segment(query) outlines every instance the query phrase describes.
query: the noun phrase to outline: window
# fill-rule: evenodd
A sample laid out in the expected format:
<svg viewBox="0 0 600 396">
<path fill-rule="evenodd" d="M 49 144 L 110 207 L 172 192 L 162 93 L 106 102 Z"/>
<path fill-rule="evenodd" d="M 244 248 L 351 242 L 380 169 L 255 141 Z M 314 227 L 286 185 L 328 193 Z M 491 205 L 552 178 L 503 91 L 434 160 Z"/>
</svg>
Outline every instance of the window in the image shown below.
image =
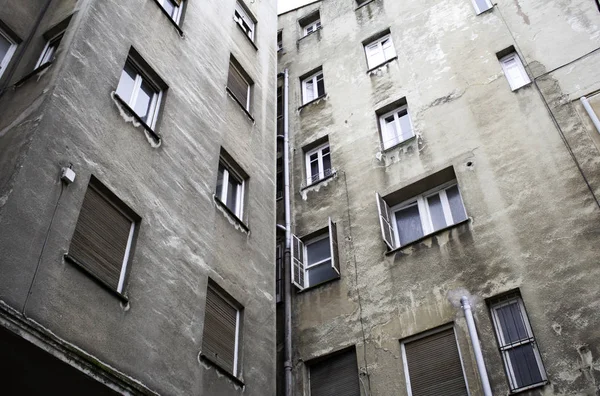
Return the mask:
<svg viewBox="0 0 600 396">
<path fill-rule="evenodd" d="M 379 116 L 382 144 L 384 150 L 391 148 L 415 136 L 409 112 L 406 104 L 405 104 L 389 112 L 383 114 Z"/>
<path fill-rule="evenodd" d="M 520 58 L 516 52 L 514 52 L 499 59 L 505 75 L 513 91 L 517 89 L 530 83 L 531 82 L 523 65 Z"/>
<path fill-rule="evenodd" d="M 245 72 L 233 57 L 230 60 L 227 88 L 231 94 L 246 111 L 250 112 L 251 102 L 251 88 L 253 83 Z"/>
<path fill-rule="evenodd" d="M 366 4 L 367 3 L 368 3 L 373 0 L 356 0 L 357 6 L 359 7 Z"/>
<path fill-rule="evenodd" d="M 317 285 L 333 279 L 339 278 L 340 274 L 336 224 L 329 217 L 329 226 L 327 230 L 309 238 L 305 243 L 294 235 L 292 235 L 292 246 L 291 250 L 292 262 L 292 281 L 299 289 L 303 289 Z"/>
<path fill-rule="evenodd" d="M 125 104 L 151 129 L 155 129 L 161 102 L 163 95 L 163 90 L 160 85 L 150 78 L 148 74 L 143 71 L 147 68 L 142 66 L 141 61 L 137 61 L 134 57 L 130 56 L 125 65 L 120 78 L 116 91 L 116 96 Z"/>
<path fill-rule="evenodd" d="M 425 333 L 405 341 L 401 345 L 408 395 L 415 396 L 436 395 L 440 394 L 458 396 L 462 395 L 469 396 L 460 355 L 453 327 L 443 329 Z"/>
<path fill-rule="evenodd" d="M 318 358 L 314 363 L 308 362 L 310 389 L 310 396 L 335 396 L 339 395 L 348 396 L 361 396 L 356 351 L 353 347 L 343 351 L 335 353 L 324 358 Z"/>
<path fill-rule="evenodd" d="M 329 143 L 326 143 L 318 147 L 307 152 L 305 158 L 306 164 L 307 186 L 312 184 L 329 176 L 332 175 L 333 171 L 331 164 L 330 149 Z"/>
<path fill-rule="evenodd" d="M 380 38 L 370 42 L 364 46 L 368 65 L 369 69 L 372 69 L 396 57 L 396 54 L 390 33 Z"/>
<path fill-rule="evenodd" d="M 179 24 L 182 12 L 184 0 L 157 0 L 158 2 L 175 23 Z"/>
<path fill-rule="evenodd" d="M 306 36 L 322 28 L 321 22 L 322 21 L 318 20 L 304 27 L 304 36 Z"/>
<path fill-rule="evenodd" d="M 320 13 L 321 12 L 317 11 L 299 20 L 299 23 L 303 33 L 303 38 L 318 30 L 321 29 L 322 26 L 320 18 Z"/>
<path fill-rule="evenodd" d="M 59 46 L 64 34 L 64 30 L 58 34 L 54 36 L 49 40 L 48 40 L 36 65 L 35 68 L 36 69 L 48 63 L 53 61 L 55 53 Z"/>
<path fill-rule="evenodd" d="M 251 18 L 249 14 L 241 3 L 237 1 L 234 16 L 234 20 L 241 28 L 248 38 L 252 41 L 254 41 L 255 29 L 256 24 L 253 18 Z"/>
<path fill-rule="evenodd" d="M 201 355 L 214 363 L 234 376 L 238 375 L 239 358 L 241 313 L 242 307 L 226 293 L 216 285 L 213 281 L 209 279 L 206 298 L 206 303 Z"/>
<path fill-rule="evenodd" d="M 493 7 L 491 3 L 490 0 L 472 0 L 474 6 L 477 14 L 479 14 Z"/>
<path fill-rule="evenodd" d="M 221 158 L 219 162 L 216 192 L 216 198 L 223 204 L 236 216 L 241 220 L 243 219 L 244 197 L 245 186 L 247 177 L 239 167 L 233 163 L 226 153 L 222 150 Z"/>
<path fill-rule="evenodd" d="M 140 218 L 111 192 L 92 176 L 85 195 L 71 242 L 67 258 L 81 267 L 111 289 L 122 295 L 127 271 L 132 256 L 134 241 Z"/>
<path fill-rule="evenodd" d="M 8 65 L 17 47 L 17 43 L 7 34 L 2 30 L 0 28 L 0 78 Z"/>
<path fill-rule="evenodd" d="M 526 312 L 522 299 L 518 293 L 513 293 L 498 299 L 492 300 L 490 306 L 491 314 L 499 346 L 504 362 L 510 385 L 511 391 L 518 391 L 544 383 L 546 379 L 546 375 L 538 349 Z"/>
<path fill-rule="evenodd" d="M 320 68 L 317 72 L 301 80 L 302 88 L 302 92 L 303 104 L 306 104 L 321 97 L 325 95 L 325 90 L 324 83 L 323 72 Z"/>
<path fill-rule="evenodd" d="M 278 52 L 283 50 L 282 35 L 282 30 L 279 30 L 277 34 L 277 50 Z"/>
</svg>

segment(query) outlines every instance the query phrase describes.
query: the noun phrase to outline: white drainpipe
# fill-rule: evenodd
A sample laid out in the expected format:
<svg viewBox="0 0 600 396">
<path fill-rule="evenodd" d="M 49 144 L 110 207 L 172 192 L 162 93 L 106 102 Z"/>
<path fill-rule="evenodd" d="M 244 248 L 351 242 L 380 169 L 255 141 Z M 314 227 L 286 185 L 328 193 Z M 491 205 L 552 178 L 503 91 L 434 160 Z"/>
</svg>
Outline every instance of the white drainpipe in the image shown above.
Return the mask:
<svg viewBox="0 0 600 396">
<path fill-rule="evenodd" d="M 592 108 L 586 96 L 579 98 L 592 121 L 597 131 L 600 133 L 600 120 Z"/>
<path fill-rule="evenodd" d="M 483 357 L 477 332 L 469 300 L 467 296 L 463 296 L 461 299 L 461 303 L 465 316 L 477 365 L 484 393 L 485 396 L 493 396 L 492 393 Z"/>
</svg>

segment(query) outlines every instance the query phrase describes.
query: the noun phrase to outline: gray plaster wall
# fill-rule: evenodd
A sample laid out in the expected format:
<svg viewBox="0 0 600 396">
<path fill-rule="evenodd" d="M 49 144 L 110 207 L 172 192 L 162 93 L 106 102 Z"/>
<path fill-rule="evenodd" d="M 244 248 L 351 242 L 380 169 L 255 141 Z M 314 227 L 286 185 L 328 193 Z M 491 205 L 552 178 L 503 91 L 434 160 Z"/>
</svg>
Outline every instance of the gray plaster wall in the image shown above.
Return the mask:
<svg viewBox="0 0 600 396">
<path fill-rule="evenodd" d="M 327 216 L 338 222 L 341 263 L 341 279 L 294 295 L 294 374 L 297 394 L 308 394 L 308 372 L 305 361 L 356 344 L 360 374 L 369 395 L 407 394 L 400 348 L 401 339 L 453 322 L 471 395 L 483 395 L 463 314 L 457 301 L 464 293 L 470 296 L 494 395 L 510 393 L 485 299 L 519 288 L 547 371 L 549 385 L 527 393 L 533 395 L 594 395 L 598 393 L 600 342 L 598 243 L 600 210 L 574 159 L 580 164 L 593 190 L 597 192 L 597 138 L 577 99 L 597 88 L 598 56 L 588 55 L 600 42 L 598 11 L 593 1 L 498 1 L 494 9 L 477 16 L 470 0 L 429 1 L 404 1 L 376 0 L 357 10 L 352 0 L 325 0 L 279 16 L 284 49 L 279 56 L 279 68 L 290 71 L 290 128 L 292 137 L 293 221 L 295 235 L 304 236 L 327 225 Z M 380 232 L 375 192 L 385 196 L 449 166 L 453 166 L 470 221 L 388 255 Z M 405 96 L 417 137 L 393 150 L 382 152 L 375 111 Z M 305 177 L 303 146 L 327 135 L 338 176 L 307 190 L 301 190 Z M 362 40 L 390 28 L 398 59 L 368 74 Z M 495 54 L 511 45 L 516 48 L 535 82 L 512 93 Z M 327 97 L 301 109 L 300 76 L 322 65 Z M 324 29 L 300 40 L 299 19 L 318 9 Z M 561 132 L 565 134 L 573 155 L 562 140 Z"/>
<path fill-rule="evenodd" d="M 35 119 L 35 128 L 29 128 L 27 153 L 3 203 L 0 221 L 0 299 L 53 333 L 160 394 L 231 395 L 240 394 L 257 395 L 274 394 L 275 357 L 274 232 L 275 214 L 275 64 L 276 1 L 247 4 L 257 20 L 256 49 L 233 22 L 235 0 L 186 1 L 182 38 L 154 0 L 118 2 L 80 0 L 56 62 L 51 67 L 52 88 L 47 75 L 27 82 L 30 91 L 41 90 L 48 98 L 28 119 Z M 65 259 L 87 185 L 92 173 L 142 218 L 125 288 L 129 301 L 126 305 Z M 209 276 L 244 307 L 239 377 L 245 382 L 244 391 L 209 364 L 200 363 L 206 288 Z M 163 136 L 161 147 L 153 147 L 140 127 L 135 127 L 111 98 L 132 45 L 169 86 L 156 129 Z M 245 233 L 215 205 L 214 199 L 220 148 L 226 149 L 249 176 L 246 193 L 245 219 L 251 231 Z M 253 79 L 253 122 L 225 91 L 230 54 L 234 55 Z M 71 164 L 77 175 L 75 183 L 64 188 L 59 181 L 60 168 Z M 31 93 L 18 100 L 4 96 L 1 100 L 14 106 L 31 107 L 39 94 Z M 5 134 L 19 133 L 24 126 L 6 121 Z"/>
</svg>

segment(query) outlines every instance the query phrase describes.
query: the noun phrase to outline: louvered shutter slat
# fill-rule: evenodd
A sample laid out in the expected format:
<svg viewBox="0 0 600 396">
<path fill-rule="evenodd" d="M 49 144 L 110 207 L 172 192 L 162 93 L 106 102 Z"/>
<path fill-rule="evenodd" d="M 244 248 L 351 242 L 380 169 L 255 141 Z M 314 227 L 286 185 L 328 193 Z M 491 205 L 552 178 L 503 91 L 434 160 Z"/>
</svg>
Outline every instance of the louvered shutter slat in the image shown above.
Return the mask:
<svg viewBox="0 0 600 396">
<path fill-rule="evenodd" d="M 245 108 L 247 104 L 248 94 L 248 90 L 249 84 L 244 78 L 233 63 L 230 63 L 228 81 L 227 85 L 228 87 L 239 102 L 243 104 Z"/>
<path fill-rule="evenodd" d="M 311 365 L 310 370 L 310 382 L 311 396 L 360 396 L 360 391 L 356 355 L 355 349 L 338 354 L 318 363 Z"/>
<path fill-rule="evenodd" d="M 238 310 L 230 304 L 211 287 L 209 287 L 207 292 L 205 317 L 202 347 L 203 354 L 214 360 L 232 373 L 234 374 L 236 333 Z"/>
</svg>

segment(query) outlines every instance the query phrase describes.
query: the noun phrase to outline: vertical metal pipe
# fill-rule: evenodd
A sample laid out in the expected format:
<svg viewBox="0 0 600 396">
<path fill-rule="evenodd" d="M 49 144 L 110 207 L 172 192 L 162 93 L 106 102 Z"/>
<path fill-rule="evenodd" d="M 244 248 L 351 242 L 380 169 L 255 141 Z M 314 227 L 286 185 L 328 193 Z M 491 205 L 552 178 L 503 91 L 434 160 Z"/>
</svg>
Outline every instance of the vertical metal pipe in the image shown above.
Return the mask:
<svg viewBox="0 0 600 396">
<path fill-rule="evenodd" d="M 592 121 L 597 131 L 600 133 L 600 120 L 594 111 L 589 102 L 586 96 L 579 98 Z"/>
<path fill-rule="evenodd" d="M 485 365 L 475 324 L 469 301 L 467 296 L 463 296 L 461 299 L 461 303 L 465 316 L 477 365 L 484 393 L 485 396 L 493 396 L 492 393 Z"/>
</svg>

